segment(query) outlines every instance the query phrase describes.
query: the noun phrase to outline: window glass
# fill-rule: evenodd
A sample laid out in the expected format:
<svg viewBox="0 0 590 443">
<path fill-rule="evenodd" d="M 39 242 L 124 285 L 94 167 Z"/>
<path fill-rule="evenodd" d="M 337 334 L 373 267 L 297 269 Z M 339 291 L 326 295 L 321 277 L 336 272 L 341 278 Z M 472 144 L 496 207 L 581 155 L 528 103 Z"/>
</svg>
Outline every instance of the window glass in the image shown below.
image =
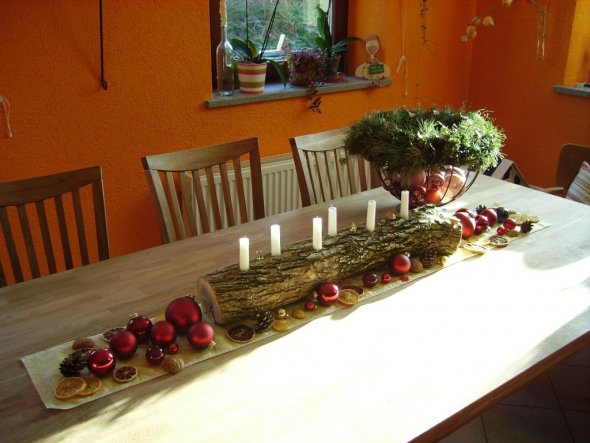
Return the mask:
<svg viewBox="0 0 590 443">
<path fill-rule="evenodd" d="M 317 5 L 326 10 L 328 6 L 328 0 L 281 0 L 278 7 L 268 45 L 268 50 L 273 50 L 277 48 L 281 34 L 285 34 L 285 43 L 283 47 L 294 49 L 315 48 L 315 38 L 318 33 L 317 28 Z M 249 38 L 260 48 L 274 8 L 275 0 L 248 0 L 248 6 Z M 226 0 L 228 20 L 228 35 L 230 39 L 235 38 L 246 39 L 246 0 Z"/>
</svg>

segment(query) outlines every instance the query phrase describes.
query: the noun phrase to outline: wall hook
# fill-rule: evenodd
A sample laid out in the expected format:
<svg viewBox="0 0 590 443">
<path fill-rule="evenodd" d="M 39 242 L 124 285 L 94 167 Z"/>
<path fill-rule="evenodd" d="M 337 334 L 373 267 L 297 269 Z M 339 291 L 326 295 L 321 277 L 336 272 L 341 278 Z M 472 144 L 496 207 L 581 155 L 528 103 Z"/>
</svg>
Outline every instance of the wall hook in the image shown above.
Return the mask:
<svg viewBox="0 0 590 443">
<path fill-rule="evenodd" d="M 103 36 L 103 23 L 102 0 L 99 0 L 99 14 L 100 36 L 100 61 L 101 81 L 101 85 L 104 91 L 108 89 L 108 85 L 105 79 L 104 74 L 104 59 Z"/>
</svg>

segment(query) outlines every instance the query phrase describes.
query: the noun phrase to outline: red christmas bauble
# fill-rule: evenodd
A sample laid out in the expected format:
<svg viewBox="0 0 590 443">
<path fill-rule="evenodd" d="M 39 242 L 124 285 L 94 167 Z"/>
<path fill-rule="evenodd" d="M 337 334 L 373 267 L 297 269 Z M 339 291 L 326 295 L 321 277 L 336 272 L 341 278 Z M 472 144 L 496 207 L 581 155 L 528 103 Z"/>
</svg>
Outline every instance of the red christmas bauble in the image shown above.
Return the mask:
<svg viewBox="0 0 590 443">
<path fill-rule="evenodd" d="M 90 352 L 87 359 L 87 366 L 90 372 L 99 377 L 103 377 L 107 375 L 114 369 L 117 360 L 116 357 L 110 349 L 106 348 L 98 348 L 100 349 L 95 349 Z"/>
<path fill-rule="evenodd" d="M 179 350 L 177 343 L 173 342 L 174 343 L 170 343 L 166 348 L 165 352 L 168 354 L 177 354 Z"/>
<path fill-rule="evenodd" d="M 409 272 L 411 266 L 411 262 L 408 256 L 404 254 L 396 254 L 390 258 L 390 263 L 389 261 L 391 271 L 395 275 L 402 275 Z"/>
<path fill-rule="evenodd" d="M 169 322 L 165 321 L 160 321 L 153 325 L 150 336 L 150 340 L 151 340 L 153 344 L 158 345 L 165 347 L 176 340 L 176 330 L 173 324 Z"/>
<path fill-rule="evenodd" d="M 175 326 L 179 334 L 183 334 L 186 333 L 191 325 L 202 320 L 202 312 L 199 306 L 193 298 L 188 296 L 180 297 L 170 302 L 166 310 L 165 315 L 166 320 Z"/>
<path fill-rule="evenodd" d="M 484 216 L 478 215 L 475 219 L 476 227 L 473 233 L 477 235 L 485 232 L 489 225 L 488 219 Z"/>
<path fill-rule="evenodd" d="M 115 334 L 110 340 L 109 345 L 110 350 L 114 353 L 116 357 L 123 360 L 131 358 L 135 353 L 137 349 L 138 345 L 138 341 L 135 335 L 131 332 L 127 330 L 123 330 Z"/>
<path fill-rule="evenodd" d="M 162 363 L 165 357 L 165 353 L 162 347 L 158 345 L 152 345 L 146 350 L 146 354 L 145 356 L 147 361 L 151 364 L 156 365 Z"/>
<path fill-rule="evenodd" d="M 371 288 L 377 285 L 379 279 L 378 278 L 377 274 L 373 272 L 367 272 L 362 276 L 363 285 L 368 288 Z"/>
<path fill-rule="evenodd" d="M 321 304 L 326 306 L 335 304 L 338 300 L 339 294 L 339 288 L 336 284 L 332 283 L 321 283 L 317 289 L 318 299 Z"/>
<path fill-rule="evenodd" d="M 456 212 L 455 217 L 459 219 L 461 223 L 462 229 L 462 239 L 468 239 L 474 233 L 476 226 L 475 219 L 470 216 L 467 212 Z"/>
<path fill-rule="evenodd" d="M 308 311 L 312 311 L 316 309 L 317 307 L 315 301 L 309 300 L 305 302 L 305 310 Z"/>
<path fill-rule="evenodd" d="M 188 340 L 191 345 L 196 349 L 202 350 L 206 348 L 210 345 L 213 340 L 215 335 L 213 327 L 208 323 L 204 322 L 200 322 L 192 325 L 189 329 L 187 335 Z"/>
<path fill-rule="evenodd" d="M 480 215 L 485 217 L 488 221 L 490 227 L 494 226 L 497 222 L 498 219 L 497 214 L 495 210 L 491 208 L 486 208 L 480 212 Z"/>
<path fill-rule="evenodd" d="M 443 192 L 437 188 L 432 188 L 427 191 L 425 195 L 425 199 L 427 203 L 433 204 L 437 204 L 438 203 L 442 200 L 443 196 Z"/>
<path fill-rule="evenodd" d="M 515 221 L 511 219 L 506 219 L 503 223 L 503 227 L 508 231 L 513 230 L 515 229 L 517 225 Z"/>
<path fill-rule="evenodd" d="M 386 284 L 391 282 L 392 278 L 390 274 L 389 273 L 385 273 L 381 275 L 381 279 L 382 283 Z"/>
<path fill-rule="evenodd" d="M 137 339 L 138 343 L 143 343 L 147 341 L 150 335 L 152 326 L 153 326 L 152 321 L 148 317 L 141 315 L 136 315 L 130 319 L 127 325 L 127 330 L 133 333 Z"/>
</svg>

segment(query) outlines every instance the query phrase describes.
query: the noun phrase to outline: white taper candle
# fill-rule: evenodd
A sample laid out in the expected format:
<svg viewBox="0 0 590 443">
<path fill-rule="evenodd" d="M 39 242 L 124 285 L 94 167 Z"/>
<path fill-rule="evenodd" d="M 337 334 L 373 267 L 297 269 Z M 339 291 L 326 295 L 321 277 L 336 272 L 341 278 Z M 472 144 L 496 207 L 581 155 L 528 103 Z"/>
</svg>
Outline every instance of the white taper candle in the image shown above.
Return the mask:
<svg viewBox="0 0 590 443">
<path fill-rule="evenodd" d="M 249 237 L 243 237 L 239 239 L 239 267 L 241 271 L 249 271 Z"/>
<path fill-rule="evenodd" d="M 336 236 L 337 234 L 337 208 L 333 206 L 330 206 L 328 210 L 328 235 L 331 236 Z"/>
<path fill-rule="evenodd" d="M 321 250 L 322 248 L 322 219 L 319 217 L 315 217 L 313 220 L 313 248 L 316 250 Z"/>
<path fill-rule="evenodd" d="M 408 218 L 409 214 L 409 191 L 405 190 L 401 192 L 401 196 L 400 217 L 402 218 Z"/>
<path fill-rule="evenodd" d="M 375 227 L 376 213 L 376 201 L 372 200 L 371 199 L 368 203 L 367 208 L 366 229 L 371 232 L 374 231 Z"/>
<path fill-rule="evenodd" d="M 276 224 L 272 224 L 270 228 L 271 236 L 271 255 L 274 256 L 279 256 L 281 253 L 280 230 L 280 225 Z"/>
</svg>

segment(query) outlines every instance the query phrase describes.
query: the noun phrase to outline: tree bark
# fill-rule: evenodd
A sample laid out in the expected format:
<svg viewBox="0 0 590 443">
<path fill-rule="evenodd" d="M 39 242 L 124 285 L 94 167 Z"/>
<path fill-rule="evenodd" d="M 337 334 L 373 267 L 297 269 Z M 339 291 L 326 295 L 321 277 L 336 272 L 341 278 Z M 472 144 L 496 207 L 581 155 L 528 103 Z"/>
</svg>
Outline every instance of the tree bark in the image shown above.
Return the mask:
<svg viewBox="0 0 590 443">
<path fill-rule="evenodd" d="M 279 256 L 273 257 L 269 255 L 260 260 L 251 261 L 250 270 L 241 272 L 237 264 L 208 274 L 199 279 L 198 288 L 203 301 L 211 305 L 216 323 L 223 325 L 247 317 L 253 317 L 256 309 L 273 309 L 296 301 L 304 297 L 321 282 L 336 282 L 385 263 L 393 254 L 404 253 L 418 257 L 428 254 L 440 256 L 450 255 L 457 249 L 461 236 L 461 224 L 456 220 L 450 219 L 433 206 L 412 211 L 409 219 L 378 219 L 373 233 L 368 232 L 362 224 L 354 230 L 347 228 L 339 230 L 335 237 L 323 236 L 323 250 L 313 250 L 311 238 L 290 244 Z"/>
</svg>

